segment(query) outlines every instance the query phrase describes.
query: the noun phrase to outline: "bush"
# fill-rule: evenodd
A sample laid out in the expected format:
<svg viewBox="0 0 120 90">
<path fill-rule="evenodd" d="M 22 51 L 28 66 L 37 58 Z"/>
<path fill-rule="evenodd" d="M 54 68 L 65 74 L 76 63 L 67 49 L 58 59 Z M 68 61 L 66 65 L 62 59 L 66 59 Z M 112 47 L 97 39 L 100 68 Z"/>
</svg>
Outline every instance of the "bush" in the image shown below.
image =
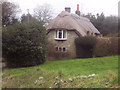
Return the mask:
<svg viewBox="0 0 120 90">
<path fill-rule="evenodd" d="M 111 39 L 110 37 L 110 55 L 118 55 L 119 53 L 118 52 L 120 51 L 118 47 L 118 43 L 120 39 L 120 38 L 116 37 L 112 37 Z"/>
<path fill-rule="evenodd" d="M 97 38 L 96 40 L 96 37 L 92 36 L 86 36 L 84 37 L 79 37 L 75 39 L 76 50 L 76 54 L 77 58 L 85 58 L 92 57 L 93 47 L 95 46 Z"/>
<path fill-rule="evenodd" d="M 93 51 L 93 56 L 97 57 L 108 56 L 110 54 L 108 54 L 110 50 L 110 42 L 109 44 L 108 40 L 102 39 L 98 39 Z"/>
<path fill-rule="evenodd" d="M 93 55 L 96 57 L 111 56 L 114 55 L 118 55 L 120 51 L 120 49 L 118 47 L 118 42 L 120 39 L 120 38 L 116 37 L 111 37 L 113 38 L 102 38 L 97 40 L 97 44 L 95 45 Z"/>
<path fill-rule="evenodd" d="M 3 58 L 5 58 L 6 62 L 8 67 L 23 67 L 36 65 L 45 63 L 47 50 L 46 45 L 47 45 L 45 32 L 45 28 L 43 26 L 42 22 L 33 21 L 35 22 L 23 23 L 19 24 L 21 23 L 19 23 L 12 26 L 7 27 L 3 28 L 3 38 L 2 36 L 3 40 L 2 42 L 3 44 Z"/>
</svg>

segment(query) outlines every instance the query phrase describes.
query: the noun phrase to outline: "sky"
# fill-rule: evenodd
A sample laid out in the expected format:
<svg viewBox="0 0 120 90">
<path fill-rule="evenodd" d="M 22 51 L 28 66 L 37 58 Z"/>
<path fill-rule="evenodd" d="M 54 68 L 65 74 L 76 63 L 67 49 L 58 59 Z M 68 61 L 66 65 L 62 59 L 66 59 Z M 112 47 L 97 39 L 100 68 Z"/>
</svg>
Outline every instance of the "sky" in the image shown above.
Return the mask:
<svg viewBox="0 0 120 90">
<path fill-rule="evenodd" d="M 29 11 L 32 15 L 33 14 L 33 10 L 36 6 L 46 4 L 44 3 L 49 4 L 50 4 L 53 10 L 54 15 L 53 13 L 53 15 L 54 17 L 58 15 L 61 11 L 63 11 L 65 7 L 71 7 L 71 13 L 75 13 L 75 12 L 77 8 L 77 4 L 79 4 L 79 8 L 81 13 L 84 14 L 91 13 L 95 15 L 98 13 L 99 13 L 99 14 L 103 12 L 105 15 L 106 16 L 111 16 L 109 15 L 118 16 L 118 3 L 120 0 L 7 0 L 13 2 L 19 5 L 21 9 L 22 12 L 19 14 L 27 13 L 27 9 L 29 9 Z"/>
</svg>

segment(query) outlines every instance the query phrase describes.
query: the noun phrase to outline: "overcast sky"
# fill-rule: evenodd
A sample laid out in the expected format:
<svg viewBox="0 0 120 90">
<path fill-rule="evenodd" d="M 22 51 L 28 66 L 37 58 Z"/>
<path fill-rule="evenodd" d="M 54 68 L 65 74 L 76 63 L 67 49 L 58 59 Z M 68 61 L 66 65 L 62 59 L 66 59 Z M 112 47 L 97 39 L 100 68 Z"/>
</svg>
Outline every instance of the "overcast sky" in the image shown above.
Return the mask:
<svg viewBox="0 0 120 90">
<path fill-rule="evenodd" d="M 79 4 L 81 13 L 88 14 L 86 13 L 91 13 L 95 15 L 98 13 L 102 13 L 102 12 L 106 15 L 104 16 L 108 16 L 113 15 L 118 16 L 118 3 L 120 0 L 8 0 L 14 2 L 18 4 L 19 4 L 20 7 L 22 11 L 22 13 L 27 13 L 27 9 L 29 9 L 30 13 L 33 13 L 33 9 L 38 5 L 42 5 L 46 3 L 51 5 L 54 11 L 54 16 L 58 15 L 61 11 L 63 11 L 65 7 L 71 7 L 71 13 L 75 13 L 75 12 L 77 8 L 77 4 Z"/>
</svg>

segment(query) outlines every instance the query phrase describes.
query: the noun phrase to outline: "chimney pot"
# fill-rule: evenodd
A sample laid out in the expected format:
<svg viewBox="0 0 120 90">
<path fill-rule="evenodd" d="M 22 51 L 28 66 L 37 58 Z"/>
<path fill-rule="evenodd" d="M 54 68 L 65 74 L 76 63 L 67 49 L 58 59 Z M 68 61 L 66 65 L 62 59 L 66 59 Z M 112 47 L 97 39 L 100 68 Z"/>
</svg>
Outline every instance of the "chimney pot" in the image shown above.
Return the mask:
<svg viewBox="0 0 120 90">
<path fill-rule="evenodd" d="M 77 4 L 77 11 L 79 11 L 79 4 Z"/>
</svg>

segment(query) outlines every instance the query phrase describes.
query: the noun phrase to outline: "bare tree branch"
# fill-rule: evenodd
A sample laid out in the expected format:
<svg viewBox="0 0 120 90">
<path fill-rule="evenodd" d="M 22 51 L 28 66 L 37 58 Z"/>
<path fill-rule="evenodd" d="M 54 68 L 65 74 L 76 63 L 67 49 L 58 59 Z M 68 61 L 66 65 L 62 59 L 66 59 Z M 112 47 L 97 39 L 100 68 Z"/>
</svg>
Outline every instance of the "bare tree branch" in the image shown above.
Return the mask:
<svg viewBox="0 0 120 90">
<path fill-rule="evenodd" d="M 3 0 L 0 4 L 2 7 L 2 24 L 4 25 L 8 25 L 12 23 L 16 20 L 16 15 L 19 11 L 20 12 L 19 6 L 18 5 L 11 2 L 6 1 L 8 0 Z"/>
<path fill-rule="evenodd" d="M 48 4 L 45 4 L 41 6 L 39 4 L 34 10 L 34 15 L 39 21 L 43 21 L 45 24 L 46 25 L 51 21 L 53 13 L 53 11 L 52 7 Z"/>
</svg>

